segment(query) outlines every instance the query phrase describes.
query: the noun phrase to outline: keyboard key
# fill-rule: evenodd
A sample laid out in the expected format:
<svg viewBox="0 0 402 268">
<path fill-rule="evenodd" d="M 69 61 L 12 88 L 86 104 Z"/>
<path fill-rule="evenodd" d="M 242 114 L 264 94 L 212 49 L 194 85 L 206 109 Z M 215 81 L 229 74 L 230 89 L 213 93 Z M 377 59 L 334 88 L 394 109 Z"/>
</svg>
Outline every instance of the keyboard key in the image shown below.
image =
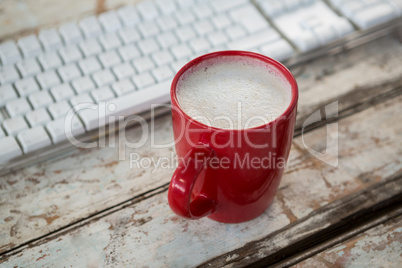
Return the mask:
<svg viewBox="0 0 402 268">
<path fill-rule="evenodd" d="M 160 34 L 156 37 L 156 38 L 158 42 L 161 46 L 161 47 L 165 49 L 170 47 L 179 43 L 178 39 L 174 34 L 173 32 L 168 32 Z"/>
<path fill-rule="evenodd" d="M 4 163 L 18 156 L 22 155 L 22 152 L 19 146 L 14 137 L 2 137 L 4 138 L 0 138 L 0 148 L 2 148 L 2 150 L 0 150 L 0 163 Z"/>
<path fill-rule="evenodd" d="M 20 60 L 21 58 L 21 56 L 17 46 L 14 41 L 8 41 L 1 44 L 0 45 L 0 58 L 3 65 L 10 64 L 12 64 Z"/>
<path fill-rule="evenodd" d="M 153 52 L 158 51 L 159 47 L 157 43 L 154 39 L 145 39 L 138 42 L 138 46 L 143 54 L 143 55 L 147 55 L 152 53 Z"/>
<path fill-rule="evenodd" d="M 227 27 L 231 25 L 232 23 L 229 17 L 225 14 L 221 14 L 216 16 L 215 15 L 212 19 L 212 22 L 216 29 L 222 29 Z"/>
<path fill-rule="evenodd" d="M 108 33 L 99 37 L 99 40 L 104 49 L 104 50 L 108 50 L 116 48 L 121 46 L 122 44 L 121 40 L 119 38 L 116 33 Z"/>
<path fill-rule="evenodd" d="M 83 19 L 79 22 L 79 26 L 87 38 L 94 37 L 95 37 L 101 34 L 102 32 L 101 26 L 100 25 L 96 17 L 95 16 L 91 16 Z"/>
<path fill-rule="evenodd" d="M 138 26 L 138 28 L 143 37 L 145 38 L 153 36 L 159 33 L 159 30 L 157 26 L 154 22 L 150 21 L 145 21 L 147 22 L 140 23 Z"/>
<path fill-rule="evenodd" d="M 77 105 L 82 104 L 92 103 L 94 102 L 90 95 L 87 93 L 86 93 L 79 95 L 75 96 L 70 99 L 70 103 L 73 107 Z"/>
<path fill-rule="evenodd" d="M 137 11 L 134 7 L 133 5 L 128 5 L 126 6 L 121 8 L 117 10 L 117 13 L 120 18 L 126 26 L 130 26 L 134 25 L 140 21 L 141 19 Z"/>
<path fill-rule="evenodd" d="M 172 52 L 176 59 L 180 59 L 191 56 L 192 54 L 192 52 L 190 48 L 185 44 L 181 44 L 174 46 L 171 48 L 171 52 Z"/>
<path fill-rule="evenodd" d="M 176 0 L 177 5 L 181 8 L 187 8 L 192 6 L 193 3 L 194 5 L 194 0 Z"/>
<path fill-rule="evenodd" d="M 184 10 L 180 10 L 174 13 L 174 15 L 176 19 L 179 23 L 179 24 L 184 26 L 193 23 L 196 19 L 196 18 L 192 11 L 189 9 L 182 9 Z"/>
<path fill-rule="evenodd" d="M 169 14 L 177 10 L 177 7 L 174 1 L 172 0 L 156 0 L 155 3 L 156 5 L 162 13 L 167 14 Z"/>
<path fill-rule="evenodd" d="M 152 70 L 153 77 L 154 76 L 158 82 L 164 81 L 164 80 L 168 79 L 173 78 L 174 74 L 170 67 L 166 65 Z"/>
<path fill-rule="evenodd" d="M 56 52 L 52 51 L 44 54 L 42 54 L 38 56 L 38 60 L 42 67 L 45 71 L 52 69 L 54 69 L 62 65 L 62 62 L 60 58 Z"/>
<path fill-rule="evenodd" d="M 18 134 L 18 138 L 25 154 L 39 149 L 51 145 L 51 142 L 49 137 L 43 127 L 39 126 L 38 126 L 31 129 L 25 130 Z"/>
<path fill-rule="evenodd" d="M 81 73 L 76 64 L 72 63 L 64 66 L 62 66 L 57 69 L 58 73 L 63 81 L 63 82 L 67 82 L 72 80 L 76 78 L 81 76 Z"/>
<path fill-rule="evenodd" d="M 155 80 L 148 71 L 144 73 L 136 75 L 133 76 L 132 80 L 138 89 L 143 89 L 148 86 L 153 85 L 155 82 Z"/>
<path fill-rule="evenodd" d="M 130 44 L 122 47 L 118 49 L 118 52 L 123 60 L 124 61 L 129 61 L 138 57 L 141 55 L 139 51 L 134 44 Z"/>
<path fill-rule="evenodd" d="M 78 62 L 78 64 L 81 70 L 84 74 L 85 75 L 87 75 L 100 70 L 102 69 L 100 64 L 98 60 L 94 57 L 90 57 L 92 58 L 87 58 L 82 60 Z"/>
<path fill-rule="evenodd" d="M 7 85 L 0 86 L 0 107 L 4 106 L 8 101 L 15 99 L 18 97 L 16 92 L 12 86 L 12 85 L 9 84 Z"/>
<path fill-rule="evenodd" d="M 115 77 L 110 70 L 102 70 L 93 74 L 92 76 L 97 86 L 100 87 L 113 83 L 116 80 Z"/>
<path fill-rule="evenodd" d="M 26 122 L 22 116 L 17 116 L 19 117 L 16 117 L 4 120 L 3 125 L 3 127 L 6 132 L 9 136 L 16 135 L 21 131 L 27 129 L 28 127 L 27 123 Z"/>
<path fill-rule="evenodd" d="M 135 74 L 135 70 L 134 69 L 130 63 L 123 63 L 112 68 L 113 72 L 116 76 L 118 80 L 129 77 Z"/>
<path fill-rule="evenodd" d="M 150 69 L 154 68 L 155 65 L 153 61 L 148 57 L 141 57 L 143 58 L 139 58 L 132 61 L 133 65 L 139 73 L 150 70 Z"/>
<path fill-rule="evenodd" d="M 243 27 L 242 27 L 238 25 L 234 25 L 236 26 L 232 26 L 225 29 L 225 32 L 227 35 L 231 40 L 235 40 L 243 37 L 247 34 Z"/>
<path fill-rule="evenodd" d="M 43 125 L 48 122 L 51 121 L 50 114 L 49 116 L 48 112 L 43 108 L 37 110 L 31 111 L 26 114 L 26 118 L 30 126 L 33 127 L 41 125 Z"/>
<path fill-rule="evenodd" d="M 100 61 L 104 68 L 109 68 L 122 62 L 116 51 L 113 50 L 113 51 L 104 52 L 98 56 Z"/>
<path fill-rule="evenodd" d="M 199 4 L 194 7 L 195 14 L 198 19 L 203 19 L 208 17 L 212 15 L 213 13 L 212 9 L 209 6 L 209 4 Z"/>
<path fill-rule="evenodd" d="M 311 32 L 306 32 L 302 34 L 304 35 L 299 35 L 297 36 L 292 40 L 301 51 L 305 52 L 313 49 L 314 48 L 318 47 L 320 43 L 319 42 L 318 38 Z"/>
<path fill-rule="evenodd" d="M 80 51 L 77 46 L 78 45 L 69 45 L 71 46 L 64 47 L 59 50 L 60 55 L 65 63 L 70 63 L 75 62 L 81 59 L 82 59 L 82 55 Z"/>
<path fill-rule="evenodd" d="M 102 48 L 96 39 L 87 39 L 85 40 L 80 42 L 79 45 L 80 48 L 85 56 L 86 57 L 87 57 L 98 54 L 101 52 L 102 52 Z"/>
<path fill-rule="evenodd" d="M 95 88 L 95 84 L 94 83 L 90 77 L 81 77 L 72 81 L 72 83 L 71 83 L 76 93 L 79 94 L 89 91 Z"/>
<path fill-rule="evenodd" d="M 38 37 L 46 51 L 51 50 L 55 50 L 59 48 L 63 45 L 62 42 L 62 41 L 56 29 L 44 29 L 39 32 Z"/>
<path fill-rule="evenodd" d="M 55 100 L 58 101 L 65 99 L 67 99 L 73 96 L 74 96 L 74 92 L 70 85 L 71 84 L 66 83 L 65 84 L 61 84 L 53 87 L 51 88 L 50 92 Z"/>
<path fill-rule="evenodd" d="M 240 24 L 250 33 L 255 33 L 262 30 L 266 29 L 270 27 L 268 23 L 265 19 L 254 7 L 250 6 L 246 6 L 244 7 L 240 7 L 236 9 L 230 11 L 230 15 L 233 20 Z"/>
<path fill-rule="evenodd" d="M 91 95 L 97 104 L 98 103 L 102 101 L 106 101 L 115 98 L 115 95 L 108 85 L 95 90 L 91 91 Z"/>
<path fill-rule="evenodd" d="M 170 16 L 165 16 L 161 17 L 156 20 L 158 25 L 162 30 L 163 31 L 168 31 L 176 28 L 178 25 L 177 21 L 175 20 L 173 16 L 169 15 Z"/>
<path fill-rule="evenodd" d="M 29 77 L 24 79 L 16 81 L 15 83 L 15 87 L 18 93 L 21 97 L 29 95 L 29 94 L 40 90 L 40 89 L 33 77 Z"/>
<path fill-rule="evenodd" d="M 346 18 L 340 18 L 338 19 L 336 25 L 333 25 L 333 29 L 337 32 L 337 36 L 340 37 L 341 37 L 354 31 L 354 29 L 353 27 Z"/>
<path fill-rule="evenodd" d="M 48 109 L 54 120 L 55 119 L 62 117 L 66 117 L 64 116 L 72 109 L 70 105 L 69 105 L 67 101 L 59 101 L 61 102 L 54 103 L 49 105 Z"/>
<path fill-rule="evenodd" d="M 217 31 L 219 32 L 214 32 L 207 35 L 208 40 L 212 43 L 213 46 L 217 46 L 222 45 L 228 42 L 229 40 L 225 33 L 222 31 Z"/>
<path fill-rule="evenodd" d="M 243 5 L 248 3 L 248 0 L 229 0 L 231 1 L 223 0 L 216 0 L 211 3 L 213 8 L 216 12 L 221 12 L 226 11 L 235 7 Z"/>
<path fill-rule="evenodd" d="M 33 58 L 29 58 L 17 63 L 16 65 L 22 76 L 23 77 L 25 77 L 35 75 L 41 72 L 41 69 L 39 65 L 35 59 Z"/>
<path fill-rule="evenodd" d="M 77 43 L 82 40 L 82 36 L 80 31 L 78 27 L 75 23 L 68 23 L 61 26 L 60 25 L 59 32 L 60 34 L 66 44 L 73 44 Z"/>
<path fill-rule="evenodd" d="M 379 3 L 370 7 L 367 7 L 363 10 L 357 12 L 351 17 L 354 22 L 363 29 L 366 29 L 386 22 L 396 18 L 398 14 L 394 7 L 385 2 Z"/>
<path fill-rule="evenodd" d="M 48 91 L 40 91 L 30 95 L 28 98 L 33 108 L 36 109 L 40 107 L 44 107 L 49 105 L 49 104 L 53 103 L 53 100 Z"/>
<path fill-rule="evenodd" d="M 283 39 L 279 39 L 275 41 L 262 46 L 261 49 L 262 53 L 268 56 L 280 61 L 288 58 L 294 54 L 294 51 L 290 44 Z"/>
<path fill-rule="evenodd" d="M 284 2 L 278 1 L 263 1 L 259 0 L 258 3 L 260 7 L 264 12 L 266 14 L 270 17 L 273 18 L 282 14 L 287 8 Z"/>
<path fill-rule="evenodd" d="M 178 36 L 181 41 L 181 42 L 185 42 L 196 37 L 196 36 L 195 32 L 193 28 L 189 26 L 183 26 L 185 27 L 178 28 L 175 32 L 177 36 Z"/>
<path fill-rule="evenodd" d="M 123 40 L 124 44 L 127 44 L 141 40 L 141 37 L 137 30 L 133 27 L 127 27 L 122 29 L 118 31 L 118 33 L 122 40 Z"/>
<path fill-rule="evenodd" d="M 214 31 L 214 27 L 210 21 L 208 20 L 201 20 L 203 21 L 198 21 L 194 23 L 194 28 L 198 35 L 204 35 L 210 32 Z"/>
<path fill-rule="evenodd" d="M 199 53 L 208 50 L 211 46 L 209 42 L 206 39 L 202 38 L 196 38 L 198 39 L 194 39 L 189 42 L 191 48 L 197 53 Z"/>
<path fill-rule="evenodd" d="M 166 50 L 160 50 L 162 51 L 158 51 L 152 54 L 152 57 L 155 62 L 159 66 L 166 64 L 167 64 L 173 61 L 174 59 L 170 52 Z"/>
<path fill-rule="evenodd" d="M 98 18 L 103 28 L 106 32 L 112 32 L 117 30 L 121 28 L 122 26 L 120 21 L 115 11 L 109 11 L 101 14 L 100 14 Z"/>
<path fill-rule="evenodd" d="M 275 30 L 271 29 L 267 29 L 259 33 L 247 36 L 241 39 L 236 40 L 228 44 L 228 48 L 230 49 L 237 50 L 247 50 L 252 49 L 273 41 L 280 39 L 279 35 Z"/>
<path fill-rule="evenodd" d="M 0 66 L 0 84 L 4 84 L 13 82 L 19 79 L 19 75 L 17 71 L 13 65 L 7 65 L 5 66 Z"/>
<path fill-rule="evenodd" d="M 114 92 L 115 92 L 117 96 L 120 96 L 128 93 L 135 90 L 135 88 L 133 84 L 127 79 L 125 79 L 118 82 L 114 83 L 113 82 L 112 88 Z"/>
<path fill-rule="evenodd" d="M 324 45 L 337 38 L 337 34 L 335 30 L 331 26 L 327 25 L 321 25 L 317 27 L 316 27 L 312 30 L 321 45 Z"/>
<path fill-rule="evenodd" d="M 288 39 L 296 45 L 298 49 L 304 52 L 311 50 L 327 43 L 337 38 L 339 38 L 353 30 L 352 25 L 332 11 L 326 4 L 320 1 L 315 1 L 309 5 L 290 12 L 285 12 L 273 20 L 275 24 L 283 33 Z"/>
<path fill-rule="evenodd" d="M 138 3 L 136 7 L 140 14 L 144 19 L 149 20 L 156 18 L 159 14 L 159 13 L 153 1 L 143 1 L 139 3 Z"/>
<path fill-rule="evenodd" d="M 28 57 L 35 56 L 41 53 L 42 51 L 40 44 L 36 36 L 36 35 L 32 35 L 34 34 L 28 36 L 20 38 L 17 43 L 21 50 L 25 58 L 26 57 L 27 58 Z"/>
<path fill-rule="evenodd" d="M 52 87 L 53 86 L 60 84 L 60 79 L 54 70 L 51 70 L 37 75 L 36 78 L 39 84 L 42 89 L 47 89 Z"/>
<path fill-rule="evenodd" d="M 46 128 L 50 136 L 53 143 L 58 143 L 67 139 L 66 133 L 69 133 L 70 137 L 72 134 L 72 137 L 76 137 L 81 134 L 85 133 L 85 131 L 84 127 L 78 118 L 76 114 L 75 116 L 70 119 L 72 120 L 65 120 L 65 118 L 60 118 L 50 122 L 46 125 Z M 68 123 L 72 123 L 69 126 Z M 67 126 L 67 131 L 65 127 L 65 126 Z"/>
<path fill-rule="evenodd" d="M 388 2 L 392 7 L 393 5 L 394 10 L 398 13 L 398 16 L 402 16 L 402 1 L 400 0 L 391 0 Z"/>
<path fill-rule="evenodd" d="M 5 107 L 10 117 L 15 117 L 15 116 L 24 114 L 31 110 L 31 108 L 29 104 L 25 98 L 20 98 L 18 99 L 12 100 L 8 102 L 7 103 Z"/>
</svg>

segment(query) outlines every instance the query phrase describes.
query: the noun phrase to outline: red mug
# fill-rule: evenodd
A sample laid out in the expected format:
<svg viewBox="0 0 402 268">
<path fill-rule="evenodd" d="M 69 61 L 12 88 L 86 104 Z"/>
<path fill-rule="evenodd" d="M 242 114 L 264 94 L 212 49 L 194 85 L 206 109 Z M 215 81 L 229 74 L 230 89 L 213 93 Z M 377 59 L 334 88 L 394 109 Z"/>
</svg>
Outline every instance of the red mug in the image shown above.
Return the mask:
<svg viewBox="0 0 402 268">
<path fill-rule="evenodd" d="M 221 51 L 204 55 L 190 61 L 177 73 L 173 80 L 170 93 L 171 97 L 173 128 L 176 151 L 179 160 L 179 164 L 172 177 L 168 192 L 168 201 L 171 208 L 177 215 L 190 219 L 198 219 L 205 216 L 217 221 L 227 223 L 237 223 L 246 221 L 256 218 L 266 210 L 272 201 L 279 185 L 289 154 L 295 125 L 298 95 L 298 88 L 294 77 L 286 67 L 277 61 L 265 56 L 256 53 L 241 51 Z M 271 66 L 290 84 L 291 92 L 291 101 L 287 108 L 280 117 L 264 125 L 252 128 L 240 129 L 221 129 L 206 125 L 188 116 L 180 107 L 176 94 L 176 89 L 179 78 L 189 69 L 204 61 L 223 56 L 233 56 L 256 59 L 261 61 Z M 271 162 L 264 166 L 263 161 Z M 221 165 L 224 159 L 226 166 Z"/>
</svg>

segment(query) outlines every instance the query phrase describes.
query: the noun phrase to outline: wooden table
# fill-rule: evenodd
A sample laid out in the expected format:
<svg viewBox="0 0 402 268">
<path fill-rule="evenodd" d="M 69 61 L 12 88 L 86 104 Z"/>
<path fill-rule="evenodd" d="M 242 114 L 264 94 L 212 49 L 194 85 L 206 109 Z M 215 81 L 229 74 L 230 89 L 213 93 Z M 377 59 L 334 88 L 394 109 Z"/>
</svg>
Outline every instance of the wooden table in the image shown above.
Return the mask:
<svg viewBox="0 0 402 268">
<path fill-rule="evenodd" d="M 389 36 L 330 58 L 321 58 L 292 70 L 300 86 L 300 99 L 297 126 L 287 169 L 273 203 L 263 215 L 252 221 L 240 224 L 221 224 L 208 219 L 190 221 L 179 218 L 169 208 L 167 202 L 167 188 L 174 168 L 130 168 L 129 159 L 119 161 L 119 148 L 101 148 L 78 151 L 66 156 L 23 169 L 0 178 L 0 267 L 98 267 L 102 266 L 157 267 L 186 267 L 193 266 L 212 267 L 265 266 L 269 265 L 307 267 L 400 267 L 402 258 L 402 46 L 397 36 Z M 114 8 L 126 2 L 122 0 L 111 1 L 43 0 L 39 6 L 33 1 L 3 0 L 0 4 L 0 39 L 12 38 L 72 19 Z M 334 137 L 338 133 L 339 158 L 336 168 L 317 159 L 306 150 L 305 144 L 317 151 L 332 150 L 335 143 L 326 144 L 326 136 Z M 170 114 L 155 121 L 155 141 L 159 143 L 173 141 Z M 137 153 L 144 158 L 172 157 L 175 148 L 152 149 L 149 141 L 145 146 L 125 153 Z M 322 121 L 302 130 L 303 121 L 317 110 L 321 110 Z M 325 112 L 325 107 L 330 103 L 338 105 L 338 113 Z M 125 135 L 134 137 L 140 135 L 140 129 L 132 128 Z"/>
</svg>

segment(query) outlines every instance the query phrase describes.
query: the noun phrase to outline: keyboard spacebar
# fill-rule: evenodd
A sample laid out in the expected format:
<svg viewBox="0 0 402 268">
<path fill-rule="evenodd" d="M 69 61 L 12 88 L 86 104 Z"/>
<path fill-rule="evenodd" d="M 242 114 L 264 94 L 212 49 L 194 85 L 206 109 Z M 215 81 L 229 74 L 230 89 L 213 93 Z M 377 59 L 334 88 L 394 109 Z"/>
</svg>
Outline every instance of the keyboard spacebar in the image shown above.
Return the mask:
<svg viewBox="0 0 402 268">
<path fill-rule="evenodd" d="M 146 111 L 150 111 L 152 107 L 152 104 L 159 104 L 168 102 L 170 99 L 170 89 L 171 79 L 141 90 L 137 91 L 131 93 L 106 102 L 104 106 L 101 102 L 99 105 L 89 106 L 85 109 L 79 111 L 79 115 L 87 131 L 93 130 L 112 122 L 118 120 L 120 116 L 126 117 L 134 114 L 138 114 Z"/>
</svg>

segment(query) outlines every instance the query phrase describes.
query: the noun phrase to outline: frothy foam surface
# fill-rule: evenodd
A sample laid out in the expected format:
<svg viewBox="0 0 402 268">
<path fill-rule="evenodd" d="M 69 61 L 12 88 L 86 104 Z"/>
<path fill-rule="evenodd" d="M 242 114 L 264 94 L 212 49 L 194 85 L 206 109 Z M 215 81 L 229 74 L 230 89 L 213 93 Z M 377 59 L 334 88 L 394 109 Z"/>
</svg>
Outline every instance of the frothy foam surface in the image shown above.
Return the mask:
<svg viewBox="0 0 402 268">
<path fill-rule="evenodd" d="M 177 85 L 177 98 L 180 106 L 187 115 L 204 124 L 222 129 L 240 129 L 256 127 L 267 123 L 276 119 L 284 112 L 291 102 L 291 86 L 282 74 L 274 67 L 269 65 L 261 60 L 236 56 L 224 56 L 207 60 L 187 70 L 180 78 Z"/>
</svg>

